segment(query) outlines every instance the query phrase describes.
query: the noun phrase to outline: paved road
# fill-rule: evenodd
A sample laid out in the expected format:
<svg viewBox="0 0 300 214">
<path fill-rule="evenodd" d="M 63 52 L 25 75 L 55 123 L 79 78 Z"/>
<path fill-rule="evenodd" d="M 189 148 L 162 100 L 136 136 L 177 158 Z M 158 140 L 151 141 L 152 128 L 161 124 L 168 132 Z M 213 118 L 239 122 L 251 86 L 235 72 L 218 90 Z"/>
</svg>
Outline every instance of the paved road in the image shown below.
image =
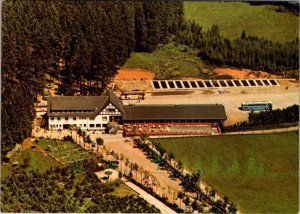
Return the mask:
<svg viewBox="0 0 300 214">
<path fill-rule="evenodd" d="M 157 208 L 162 212 L 160 213 L 172 214 L 176 214 L 176 212 L 175 211 L 171 209 L 163 203 L 146 192 L 142 189 L 131 182 L 126 181 L 125 184 L 135 191 L 144 199 L 150 204 L 154 205 Z"/>
</svg>

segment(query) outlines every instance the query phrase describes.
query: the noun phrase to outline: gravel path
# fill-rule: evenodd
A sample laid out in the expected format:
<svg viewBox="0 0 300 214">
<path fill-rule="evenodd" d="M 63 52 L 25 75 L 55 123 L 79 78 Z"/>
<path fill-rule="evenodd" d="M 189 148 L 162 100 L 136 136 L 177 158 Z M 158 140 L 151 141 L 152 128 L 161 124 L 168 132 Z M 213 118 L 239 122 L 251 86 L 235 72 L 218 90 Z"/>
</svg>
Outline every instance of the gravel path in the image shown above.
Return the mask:
<svg viewBox="0 0 300 214">
<path fill-rule="evenodd" d="M 161 213 L 170 214 L 176 214 L 176 212 L 164 204 L 160 201 L 149 194 L 143 190 L 142 189 L 131 182 L 126 181 L 124 183 L 139 194 L 140 196 L 141 197 L 147 201 L 148 203 L 153 205 L 161 211 Z"/>
</svg>

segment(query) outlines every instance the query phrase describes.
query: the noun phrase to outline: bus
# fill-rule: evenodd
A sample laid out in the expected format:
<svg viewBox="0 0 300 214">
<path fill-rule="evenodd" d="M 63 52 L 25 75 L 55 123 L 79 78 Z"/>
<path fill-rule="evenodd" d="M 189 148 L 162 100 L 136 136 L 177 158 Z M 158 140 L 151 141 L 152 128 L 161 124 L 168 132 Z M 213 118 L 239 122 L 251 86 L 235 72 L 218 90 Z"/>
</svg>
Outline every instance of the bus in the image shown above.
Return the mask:
<svg viewBox="0 0 300 214">
<path fill-rule="evenodd" d="M 130 91 L 126 91 L 122 92 L 121 97 L 119 97 L 123 100 L 124 99 L 129 99 L 129 101 L 132 97 L 131 96 L 137 95 L 138 99 L 142 99 L 143 101 L 145 94 L 145 92 L 140 90 L 134 90 Z"/>
<path fill-rule="evenodd" d="M 272 101 L 244 101 L 246 102 L 242 102 L 240 109 L 241 110 L 247 111 L 264 110 L 272 110 Z"/>
</svg>

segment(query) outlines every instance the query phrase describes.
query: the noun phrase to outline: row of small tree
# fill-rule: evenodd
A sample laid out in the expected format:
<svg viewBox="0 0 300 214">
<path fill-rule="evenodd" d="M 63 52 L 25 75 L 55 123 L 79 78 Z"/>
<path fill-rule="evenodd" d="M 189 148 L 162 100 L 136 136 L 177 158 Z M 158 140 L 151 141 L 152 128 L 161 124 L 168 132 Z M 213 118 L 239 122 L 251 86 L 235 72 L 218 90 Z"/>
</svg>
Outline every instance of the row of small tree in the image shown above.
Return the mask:
<svg viewBox="0 0 300 214">
<path fill-rule="evenodd" d="M 185 190 L 185 191 L 194 192 L 198 193 L 195 202 L 191 201 L 185 197 L 185 203 L 188 207 L 193 204 L 192 208 L 198 208 L 200 212 L 202 206 L 197 202 L 198 199 L 202 200 L 211 205 L 210 211 L 216 213 L 220 212 L 225 213 L 236 213 L 237 210 L 235 205 L 231 202 L 229 200 L 228 196 L 224 196 L 223 200 L 219 199 L 215 200 L 216 189 L 212 189 L 209 193 L 207 188 L 205 192 L 200 189 L 201 179 L 202 175 L 200 170 L 191 174 L 184 172 L 183 165 L 181 161 L 176 161 L 173 153 L 167 154 L 165 149 L 161 145 L 160 143 L 148 141 L 148 135 L 141 135 L 140 139 L 136 140 L 137 145 L 141 148 L 145 150 L 150 156 L 155 152 L 159 154 L 161 159 L 161 164 L 167 166 L 172 172 L 172 176 L 182 179 L 182 184 Z M 184 198 L 183 195 L 185 195 L 181 192 L 182 193 L 178 193 L 178 197 Z"/>
</svg>

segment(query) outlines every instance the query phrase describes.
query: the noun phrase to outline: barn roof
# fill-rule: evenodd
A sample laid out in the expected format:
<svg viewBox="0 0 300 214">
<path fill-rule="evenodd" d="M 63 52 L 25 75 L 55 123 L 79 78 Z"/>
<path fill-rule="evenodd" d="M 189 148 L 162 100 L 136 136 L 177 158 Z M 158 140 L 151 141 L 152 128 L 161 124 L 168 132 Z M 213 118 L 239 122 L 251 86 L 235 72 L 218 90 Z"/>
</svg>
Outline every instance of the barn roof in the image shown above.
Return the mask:
<svg viewBox="0 0 300 214">
<path fill-rule="evenodd" d="M 132 105 L 124 106 L 125 113 L 123 116 L 123 120 L 161 120 L 165 119 L 170 120 L 170 119 L 179 120 L 189 119 L 212 120 L 223 120 L 227 119 L 224 106 L 220 104 L 193 104 L 191 105 Z"/>
<path fill-rule="evenodd" d="M 71 116 L 69 117 L 76 116 L 90 116 L 90 117 L 98 115 L 105 107 L 111 103 L 122 112 L 124 111 L 122 101 L 114 94 L 112 90 L 106 92 L 101 96 L 61 96 L 49 97 L 47 103 L 47 115 L 50 116 Z"/>
</svg>

